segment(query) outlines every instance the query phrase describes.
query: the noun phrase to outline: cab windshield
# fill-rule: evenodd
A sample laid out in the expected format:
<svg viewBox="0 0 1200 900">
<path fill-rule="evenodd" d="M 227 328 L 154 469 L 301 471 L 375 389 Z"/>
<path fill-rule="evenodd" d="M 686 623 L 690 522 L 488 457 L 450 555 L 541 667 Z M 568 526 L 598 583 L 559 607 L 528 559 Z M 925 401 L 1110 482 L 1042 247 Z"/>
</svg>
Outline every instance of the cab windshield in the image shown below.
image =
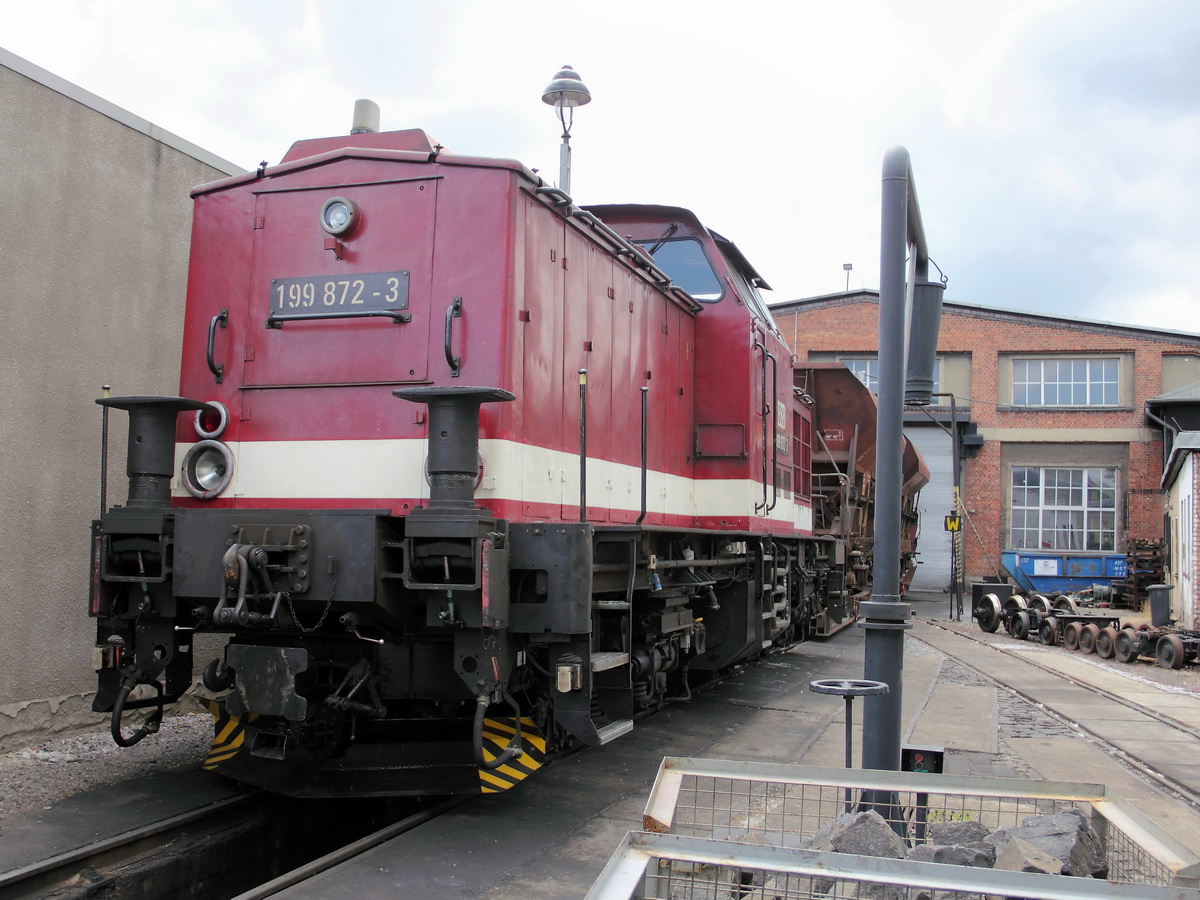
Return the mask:
<svg viewBox="0 0 1200 900">
<path fill-rule="evenodd" d="M 643 240 L 633 242 L 652 255 L 656 265 L 672 279 L 673 283 L 699 301 L 712 302 L 719 300 L 723 294 L 722 285 L 709 262 L 699 241 L 692 237 L 672 240 Z"/>
</svg>

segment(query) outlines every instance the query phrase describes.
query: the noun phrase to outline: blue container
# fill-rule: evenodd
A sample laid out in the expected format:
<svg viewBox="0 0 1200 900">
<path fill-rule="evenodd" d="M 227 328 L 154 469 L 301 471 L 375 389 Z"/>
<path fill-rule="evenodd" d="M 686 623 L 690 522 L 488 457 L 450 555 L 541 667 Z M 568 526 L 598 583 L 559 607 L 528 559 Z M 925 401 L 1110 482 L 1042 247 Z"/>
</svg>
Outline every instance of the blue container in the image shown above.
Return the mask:
<svg viewBox="0 0 1200 900">
<path fill-rule="evenodd" d="M 1050 593 L 1054 591 L 1068 592 L 1086 589 L 1095 584 L 1110 586 L 1116 581 L 1124 581 L 1128 574 L 1125 555 L 1109 554 L 1073 554 L 1045 552 L 1002 551 L 1002 563 L 1007 573 L 1027 592 Z"/>
</svg>

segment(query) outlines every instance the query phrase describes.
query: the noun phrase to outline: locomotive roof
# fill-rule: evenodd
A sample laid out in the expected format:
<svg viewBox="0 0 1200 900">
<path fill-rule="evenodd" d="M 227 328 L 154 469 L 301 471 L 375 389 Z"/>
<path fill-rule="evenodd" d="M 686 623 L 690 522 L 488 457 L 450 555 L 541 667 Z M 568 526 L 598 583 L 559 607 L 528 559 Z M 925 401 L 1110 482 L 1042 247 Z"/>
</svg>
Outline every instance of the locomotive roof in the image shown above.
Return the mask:
<svg viewBox="0 0 1200 900">
<path fill-rule="evenodd" d="M 262 166 L 257 171 L 200 185 L 190 192 L 192 197 L 255 181 L 265 175 L 274 176 L 351 157 L 356 158 L 503 168 L 514 170 L 535 184 L 541 184 L 541 180 L 518 160 L 456 155 L 446 150 L 422 129 L 409 129 L 400 131 L 338 135 L 297 141 L 291 146 L 278 165 L 270 167 Z"/>
<path fill-rule="evenodd" d="M 646 218 L 658 221 L 688 220 L 699 230 L 706 232 L 717 243 L 728 260 L 737 267 L 748 282 L 761 289 L 771 290 L 770 286 L 733 242 L 712 229 L 705 227 L 693 211 L 681 207 L 646 204 L 603 204 L 584 207 L 604 221 L 605 217 L 618 218 Z"/>
</svg>

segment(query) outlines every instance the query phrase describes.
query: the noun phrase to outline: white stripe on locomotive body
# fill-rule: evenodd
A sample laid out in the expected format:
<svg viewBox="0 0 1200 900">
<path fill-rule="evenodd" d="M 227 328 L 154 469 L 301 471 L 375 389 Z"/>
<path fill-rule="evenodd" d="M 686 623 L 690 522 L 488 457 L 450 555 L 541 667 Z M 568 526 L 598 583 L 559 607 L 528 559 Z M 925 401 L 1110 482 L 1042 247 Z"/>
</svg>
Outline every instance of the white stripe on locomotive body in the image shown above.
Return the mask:
<svg viewBox="0 0 1200 900">
<path fill-rule="evenodd" d="M 424 475 L 427 443 L 424 439 L 285 441 L 230 442 L 236 472 L 223 497 L 250 497 L 257 501 L 283 500 L 428 499 L 429 487 Z M 484 476 L 474 495 L 485 506 L 489 499 L 554 506 L 576 506 L 579 500 L 579 467 L 577 455 L 512 441 L 481 439 L 480 448 L 484 461 Z M 780 492 L 769 516 L 753 514 L 755 505 L 762 502 L 762 483 L 748 479 L 693 479 L 652 470 L 647 473 L 647 505 L 650 512 L 673 517 L 717 519 L 745 517 L 776 522 L 807 533 L 812 527 L 812 507 Z M 638 513 L 641 501 L 641 468 L 589 457 L 587 464 L 587 504 L 591 507 Z M 191 444 L 176 443 L 176 473 Z M 188 496 L 175 477 L 172 489 L 176 497 Z"/>
</svg>

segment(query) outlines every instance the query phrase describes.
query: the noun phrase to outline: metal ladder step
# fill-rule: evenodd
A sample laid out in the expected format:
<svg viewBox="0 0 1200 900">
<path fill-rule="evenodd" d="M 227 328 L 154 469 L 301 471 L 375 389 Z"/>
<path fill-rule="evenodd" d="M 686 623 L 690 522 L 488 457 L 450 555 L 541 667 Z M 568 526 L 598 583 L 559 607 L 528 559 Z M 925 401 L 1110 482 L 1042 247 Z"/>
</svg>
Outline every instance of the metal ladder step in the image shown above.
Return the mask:
<svg viewBox="0 0 1200 900">
<path fill-rule="evenodd" d="M 630 719 L 623 719 L 611 723 L 597 730 L 600 745 L 604 745 L 632 731 L 634 722 Z"/>
<path fill-rule="evenodd" d="M 590 665 L 593 672 L 598 672 L 618 667 L 629 663 L 630 659 L 628 652 L 613 651 L 615 652 L 599 652 L 591 654 L 591 661 Z"/>
</svg>

